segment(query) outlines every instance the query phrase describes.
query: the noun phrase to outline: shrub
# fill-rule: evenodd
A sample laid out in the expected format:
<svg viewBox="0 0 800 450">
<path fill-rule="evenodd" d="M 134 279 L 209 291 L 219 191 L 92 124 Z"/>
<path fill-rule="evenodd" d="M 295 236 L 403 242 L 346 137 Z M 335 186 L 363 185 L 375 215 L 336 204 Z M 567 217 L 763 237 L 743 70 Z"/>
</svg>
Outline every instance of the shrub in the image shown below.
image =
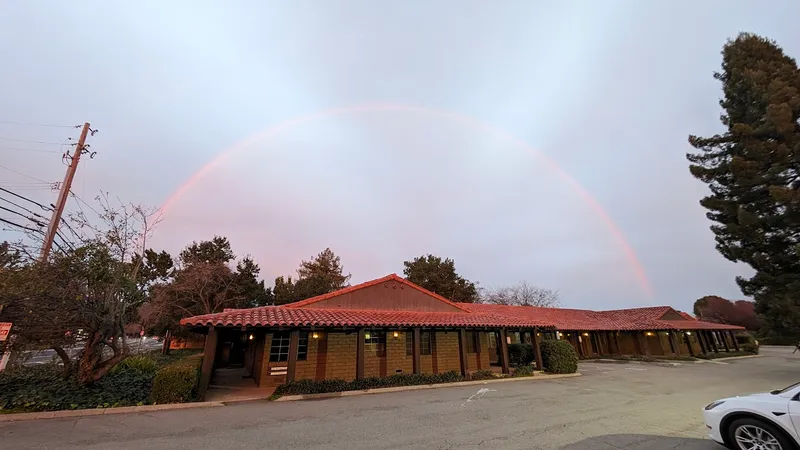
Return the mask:
<svg viewBox="0 0 800 450">
<path fill-rule="evenodd" d="M 532 345 L 530 344 L 522 344 L 517 343 L 508 345 L 509 361 L 510 365 L 514 367 L 523 366 L 531 364 L 535 357 Z"/>
<path fill-rule="evenodd" d="M 737 352 L 731 352 L 709 353 L 696 356 L 699 358 L 708 360 L 715 359 L 732 357 L 743 356 L 748 356 L 753 354 L 745 351 L 741 351 Z"/>
<path fill-rule="evenodd" d="M 467 379 L 474 381 L 494 379 L 497 378 L 492 370 L 480 370 L 470 373 Z"/>
<path fill-rule="evenodd" d="M 133 356 L 127 358 L 115 366 L 112 370 L 112 372 L 116 372 L 130 370 L 144 374 L 155 375 L 159 368 L 159 364 L 154 358 L 147 354 L 141 354 Z"/>
<path fill-rule="evenodd" d="M 65 378 L 60 367 L 53 366 L 25 367 L 17 368 L 0 373 L 0 412 L 30 412 L 126 406 L 132 406 L 147 403 L 152 383 L 152 376 L 136 371 L 121 370 L 110 373 L 97 382 L 87 385 L 82 385 L 73 376 Z"/>
<path fill-rule="evenodd" d="M 534 367 L 530 365 L 524 365 L 516 368 L 513 372 L 512 376 L 515 377 L 520 377 L 533 376 L 534 374 Z"/>
<path fill-rule="evenodd" d="M 569 373 L 573 373 L 577 372 L 578 356 L 575 350 L 569 342 L 562 340 L 546 340 L 541 343 L 541 349 L 544 369 L 548 372 L 558 374 Z"/>
<path fill-rule="evenodd" d="M 750 343 L 742 344 L 740 346 L 741 351 L 746 352 L 752 354 L 758 354 L 759 352 L 759 346 L 753 342 L 754 343 Z"/>
<path fill-rule="evenodd" d="M 200 372 L 200 366 L 203 360 L 198 356 L 194 355 L 174 362 L 158 370 L 153 381 L 152 390 L 150 394 L 150 399 L 154 404 L 175 403 L 193 401 L 197 399 L 197 387 L 199 382 Z"/>
<path fill-rule="evenodd" d="M 458 372 L 450 371 L 438 374 L 396 374 L 386 377 L 372 377 L 351 381 L 347 381 L 339 379 L 321 380 L 302 380 L 286 383 L 278 386 L 271 397 L 273 399 L 286 395 L 304 395 L 380 388 L 457 382 L 465 379 Z"/>
</svg>

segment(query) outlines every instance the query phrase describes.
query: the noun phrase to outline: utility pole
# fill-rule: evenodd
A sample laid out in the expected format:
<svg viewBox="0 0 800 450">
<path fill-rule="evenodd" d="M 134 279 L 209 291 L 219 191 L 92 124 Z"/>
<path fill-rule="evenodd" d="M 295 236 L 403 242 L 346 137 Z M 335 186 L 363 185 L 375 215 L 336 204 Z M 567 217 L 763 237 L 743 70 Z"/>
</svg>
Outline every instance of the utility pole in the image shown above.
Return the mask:
<svg viewBox="0 0 800 450">
<path fill-rule="evenodd" d="M 48 225 L 47 233 L 41 250 L 40 261 L 44 262 L 48 257 L 52 247 L 54 239 L 58 230 L 62 215 L 64 209 L 69 195 L 76 170 L 81 156 L 85 149 L 85 141 L 90 131 L 93 135 L 94 131 L 90 130 L 90 124 L 87 121 L 84 125 L 73 155 L 70 159 L 70 163 L 67 169 L 51 219 Z"/>
</svg>

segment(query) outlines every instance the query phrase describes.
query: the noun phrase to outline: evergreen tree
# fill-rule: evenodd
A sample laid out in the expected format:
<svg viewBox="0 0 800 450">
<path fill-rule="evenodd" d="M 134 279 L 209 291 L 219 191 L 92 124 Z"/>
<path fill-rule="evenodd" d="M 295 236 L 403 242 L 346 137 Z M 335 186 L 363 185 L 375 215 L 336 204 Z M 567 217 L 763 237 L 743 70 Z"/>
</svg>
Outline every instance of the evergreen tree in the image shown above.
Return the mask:
<svg viewBox="0 0 800 450">
<path fill-rule="evenodd" d="M 276 305 L 286 304 L 332 292 L 349 286 L 350 274 L 344 274 L 344 270 L 339 256 L 335 255 L 330 248 L 327 248 L 309 261 L 302 261 L 297 271 L 297 281 L 293 280 L 291 276 L 286 279 L 282 276 L 276 278 L 273 290 Z"/>
<path fill-rule="evenodd" d="M 690 136 L 689 142 L 699 152 L 687 154 L 691 173 L 710 187 L 711 194 L 699 202 L 708 210 L 707 217 L 715 223 L 711 228 L 716 237 L 717 249 L 729 260 L 749 264 L 757 273 L 751 278 L 738 277 L 737 281 L 743 292 L 756 300 L 756 309 L 776 334 L 800 335 L 800 206 L 800 124 L 800 72 L 794 59 L 787 56 L 775 42 L 755 35 L 743 33 L 723 47 L 722 71 L 713 75 L 723 84 L 724 99 L 719 102 L 724 110 L 721 120 L 726 129 L 725 133 L 706 138 Z"/>
<path fill-rule="evenodd" d="M 444 260 L 440 257 L 429 254 L 417 257 L 412 261 L 404 261 L 404 276 L 411 282 L 453 301 L 471 303 L 475 302 L 478 297 L 478 291 L 476 285 L 457 274 L 453 260 L 448 258 Z"/>
</svg>

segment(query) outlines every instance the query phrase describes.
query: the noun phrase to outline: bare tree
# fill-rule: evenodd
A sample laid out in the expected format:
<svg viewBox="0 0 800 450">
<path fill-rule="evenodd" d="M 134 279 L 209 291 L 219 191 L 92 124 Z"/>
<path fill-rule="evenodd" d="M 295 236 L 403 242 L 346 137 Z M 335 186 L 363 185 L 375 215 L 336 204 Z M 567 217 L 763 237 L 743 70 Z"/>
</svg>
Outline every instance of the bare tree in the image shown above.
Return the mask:
<svg viewBox="0 0 800 450">
<path fill-rule="evenodd" d="M 558 291 L 550 289 L 534 286 L 525 281 L 522 281 L 514 285 L 485 290 L 481 293 L 480 300 L 481 303 L 521 306 L 555 307 L 560 305 L 560 297 Z"/>
<path fill-rule="evenodd" d="M 97 381 L 131 353 L 125 339 L 124 327 L 144 298 L 144 292 L 139 281 L 142 258 L 149 238 L 158 219 L 155 210 L 111 200 L 107 194 L 101 194 L 97 199 L 99 210 L 92 209 L 98 216 L 92 220 L 82 212 L 69 218 L 80 233 L 73 231 L 78 240 L 57 250 L 45 261 L 30 261 L 16 268 L 7 268 L 0 272 L 0 298 L 7 307 L 4 311 L 15 324 L 15 347 L 53 348 L 63 361 L 66 373 L 74 367 L 63 347 L 79 343 L 83 345 L 76 366 L 79 381 L 86 383 Z"/>
</svg>

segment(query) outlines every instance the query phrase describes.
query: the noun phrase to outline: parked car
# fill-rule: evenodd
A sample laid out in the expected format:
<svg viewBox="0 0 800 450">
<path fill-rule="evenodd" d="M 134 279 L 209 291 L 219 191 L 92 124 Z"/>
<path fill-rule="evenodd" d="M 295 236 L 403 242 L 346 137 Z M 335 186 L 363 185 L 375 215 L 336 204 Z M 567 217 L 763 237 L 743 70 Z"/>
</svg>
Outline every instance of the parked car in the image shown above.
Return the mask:
<svg viewBox="0 0 800 450">
<path fill-rule="evenodd" d="M 792 450 L 800 448 L 800 438 L 795 424 L 800 425 L 800 382 L 785 388 L 764 393 L 720 399 L 707 405 L 703 411 L 706 426 L 709 430 L 709 437 L 731 449 L 746 450 Z"/>
</svg>

